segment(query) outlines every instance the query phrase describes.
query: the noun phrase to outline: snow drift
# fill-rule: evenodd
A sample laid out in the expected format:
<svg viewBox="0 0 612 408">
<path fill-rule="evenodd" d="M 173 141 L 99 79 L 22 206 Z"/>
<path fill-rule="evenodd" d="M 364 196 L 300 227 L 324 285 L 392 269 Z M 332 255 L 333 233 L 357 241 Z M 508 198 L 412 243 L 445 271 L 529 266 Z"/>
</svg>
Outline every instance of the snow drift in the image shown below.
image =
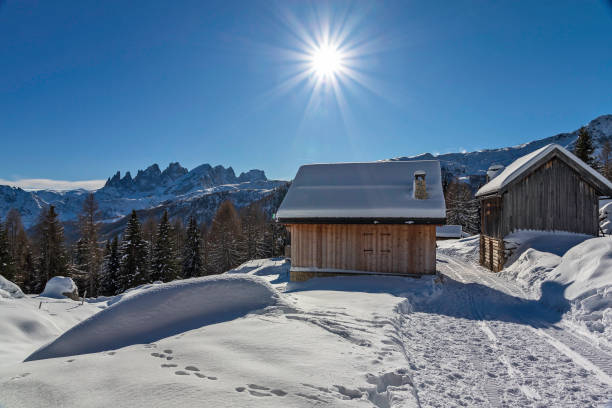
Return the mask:
<svg viewBox="0 0 612 408">
<path fill-rule="evenodd" d="M 563 296 L 570 302 L 571 309 L 565 317 L 582 324 L 591 331 L 601 333 L 612 342 L 612 237 L 583 239 L 582 235 L 558 234 L 549 234 L 538 237 L 534 235 L 529 239 L 521 243 L 520 248 L 526 247 L 528 242 L 533 247 L 523 250 L 518 258 L 500 274 L 502 276 L 515 281 L 534 296 L 541 296 L 541 285 L 548 282 L 560 283 L 565 289 Z"/>
<path fill-rule="evenodd" d="M 20 288 L 17 285 L 0 275 L 0 299 L 5 298 L 20 298 L 24 297 L 24 295 Z"/>
<path fill-rule="evenodd" d="M 76 285 L 70 277 L 56 276 L 50 279 L 46 284 L 44 289 L 40 296 L 61 299 L 68 297 L 67 294 L 75 294 L 78 298 L 78 289 Z"/>
<path fill-rule="evenodd" d="M 211 277 L 197 278 L 163 284 L 153 285 L 131 296 L 127 297 L 75 326 L 49 344 L 42 347 L 29 356 L 26 361 L 97 352 L 119 348 L 135 344 L 148 343 L 205 325 L 227 321 L 280 302 L 279 294 L 272 286 L 262 279 L 251 275 L 222 275 Z"/>
</svg>

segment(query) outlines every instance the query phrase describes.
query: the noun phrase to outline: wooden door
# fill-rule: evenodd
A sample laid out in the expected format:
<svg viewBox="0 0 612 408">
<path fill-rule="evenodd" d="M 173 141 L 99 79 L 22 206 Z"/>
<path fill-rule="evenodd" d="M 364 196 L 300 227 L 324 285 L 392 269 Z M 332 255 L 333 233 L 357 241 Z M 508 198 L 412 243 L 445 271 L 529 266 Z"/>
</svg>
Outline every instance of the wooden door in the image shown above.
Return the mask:
<svg viewBox="0 0 612 408">
<path fill-rule="evenodd" d="M 377 236 L 378 246 L 378 253 L 377 259 L 378 263 L 377 267 L 377 271 L 382 272 L 393 272 L 392 234 L 390 230 L 386 228 L 378 232 Z"/>
<path fill-rule="evenodd" d="M 362 263 L 364 270 L 371 271 L 376 271 L 376 235 L 374 231 L 364 231 L 362 234 L 363 249 L 362 258 L 363 259 Z"/>
</svg>

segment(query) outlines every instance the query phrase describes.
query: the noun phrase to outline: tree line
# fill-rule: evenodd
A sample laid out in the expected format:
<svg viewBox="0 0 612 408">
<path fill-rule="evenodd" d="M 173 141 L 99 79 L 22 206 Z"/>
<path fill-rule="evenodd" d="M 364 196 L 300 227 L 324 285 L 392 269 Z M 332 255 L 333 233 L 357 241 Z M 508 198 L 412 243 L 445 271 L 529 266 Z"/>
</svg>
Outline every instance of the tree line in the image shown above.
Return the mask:
<svg viewBox="0 0 612 408">
<path fill-rule="evenodd" d="M 142 222 L 134 210 L 129 217 L 123 233 L 106 241 L 100 240 L 100 214 L 93 194 L 88 194 L 78 218 L 79 237 L 75 244 L 67 245 L 64 238 L 64 228 L 53 205 L 43 209 L 30 235 L 26 233 L 19 212 L 13 209 L 9 211 L 4 222 L 0 222 L 0 274 L 19 285 L 25 293 L 40 293 L 49 279 L 55 276 L 71 276 L 82 293 L 87 292 L 87 296 L 111 296 L 145 283 L 162 282 L 222 273 L 235 267 L 248 260 L 282 255 L 289 236 L 286 229 L 271 219 L 257 202 L 237 211 L 231 201 L 223 201 L 210 224 L 199 224 L 192 215 L 185 226 L 180 218 L 170 220 L 166 210 L 159 219 L 151 217 Z"/>
</svg>

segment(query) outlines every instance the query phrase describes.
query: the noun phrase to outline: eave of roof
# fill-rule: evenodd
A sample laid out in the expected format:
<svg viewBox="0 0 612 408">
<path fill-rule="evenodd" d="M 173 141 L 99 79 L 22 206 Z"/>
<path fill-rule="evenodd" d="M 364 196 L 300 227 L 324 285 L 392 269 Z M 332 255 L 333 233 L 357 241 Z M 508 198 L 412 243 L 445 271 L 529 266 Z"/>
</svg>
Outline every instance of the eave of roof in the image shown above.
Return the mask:
<svg viewBox="0 0 612 408">
<path fill-rule="evenodd" d="M 447 218 L 391 218 L 387 217 L 369 218 L 319 218 L 315 217 L 309 218 L 286 218 L 278 217 L 277 221 L 284 224 L 385 224 L 402 225 L 406 224 L 413 225 L 440 225 L 445 224 Z"/>
</svg>

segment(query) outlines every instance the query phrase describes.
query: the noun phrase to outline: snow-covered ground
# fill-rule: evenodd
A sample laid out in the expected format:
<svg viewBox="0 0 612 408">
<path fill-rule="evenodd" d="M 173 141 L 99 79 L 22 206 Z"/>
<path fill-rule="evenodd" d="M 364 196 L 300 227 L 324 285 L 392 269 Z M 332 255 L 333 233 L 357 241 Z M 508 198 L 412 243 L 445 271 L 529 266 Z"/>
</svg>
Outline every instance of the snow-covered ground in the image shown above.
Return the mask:
<svg viewBox="0 0 612 408">
<path fill-rule="evenodd" d="M 0 407 L 40 406 L 93 407 L 111 406 L 150 407 L 186 406 L 295 407 L 307 406 L 424 407 L 478 406 L 599 407 L 612 401 L 612 351 L 605 331 L 592 331 L 570 315 L 575 298 L 559 299 L 560 287 L 569 283 L 551 276 L 543 286 L 518 277 L 520 273 L 493 274 L 477 265 L 478 238 L 439 242 L 438 267 L 440 275 L 417 278 L 366 276 L 323 278 L 300 283 L 287 282 L 289 263 L 282 259 L 252 261 L 226 275 L 164 284 L 145 285 L 120 297 L 81 303 L 30 296 L 0 299 Z M 584 268 L 596 274 L 598 288 L 604 286 L 606 272 L 588 263 L 598 256 L 603 269 L 610 250 L 605 237 L 575 244 L 564 254 L 528 255 L 543 268 L 555 268 L 552 256 L 560 257 L 559 268 Z M 21 362 L 47 341 L 53 342 L 39 349 L 35 357 L 51 357 L 48 352 L 72 343 L 75 352 L 58 357 Z M 226 310 L 232 304 L 235 309 L 212 322 L 210 311 Z M 188 313 L 189 325 L 171 320 Z M 597 253 L 579 265 L 582 254 Z M 81 343 L 98 351 L 86 350 L 75 345 Z M 565 259 L 572 251 L 576 252 L 564 267 Z M 116 344 L 108 341 L 123 336 Z M 71 324 L 83 321 L 69 331 Z"/>
</svg>

